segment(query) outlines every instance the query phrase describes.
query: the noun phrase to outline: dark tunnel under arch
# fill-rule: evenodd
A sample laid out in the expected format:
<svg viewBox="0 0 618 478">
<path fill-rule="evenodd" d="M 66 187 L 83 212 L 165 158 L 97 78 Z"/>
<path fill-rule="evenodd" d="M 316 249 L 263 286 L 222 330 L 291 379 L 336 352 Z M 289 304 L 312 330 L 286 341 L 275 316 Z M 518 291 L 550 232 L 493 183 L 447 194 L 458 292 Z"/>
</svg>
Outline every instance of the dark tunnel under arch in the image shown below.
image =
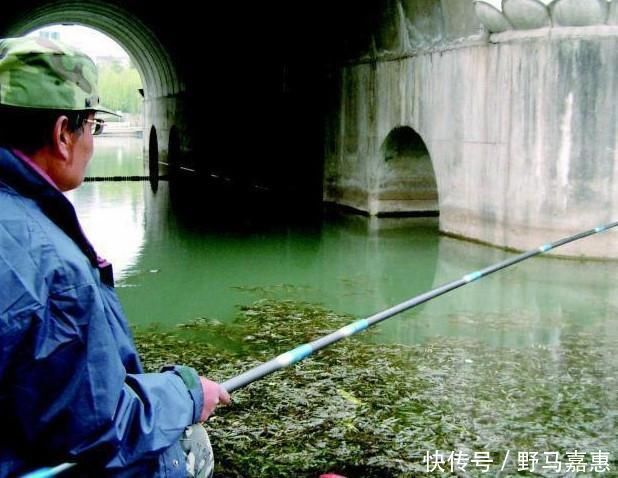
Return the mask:
<svg viewBox="0 0 618 478">
<path fill-rule="evenodd" d="M 380 149 L 383 160 L 378 188 L 378 198 L 380 202 L 380 211 L 377 215 L 439 215 L 439 202 L 437 181 L 430 154 L 425 142 L 420 135 L 411 126 L 397 126 L 391 130 L 384 140 Z"/>
</svg>

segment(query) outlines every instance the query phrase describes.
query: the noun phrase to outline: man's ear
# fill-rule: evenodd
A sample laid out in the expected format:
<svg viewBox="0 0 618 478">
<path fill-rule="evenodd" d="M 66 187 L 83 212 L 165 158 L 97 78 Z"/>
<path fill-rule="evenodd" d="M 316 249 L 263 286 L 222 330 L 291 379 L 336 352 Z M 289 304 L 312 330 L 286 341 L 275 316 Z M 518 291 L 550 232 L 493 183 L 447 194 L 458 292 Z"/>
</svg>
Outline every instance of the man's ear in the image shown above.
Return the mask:
<svg viewBox="0 0 618 478">
<path fill-rule="evenodd" d="M 52 146 L 56 155 L 65 160 L 69 160 L 71 156 L 73 141 L 73 134 L 69 127 L 69 117 L 62 115 L 56 119 L 53 130 L 53 142 Z"/>
</svg>

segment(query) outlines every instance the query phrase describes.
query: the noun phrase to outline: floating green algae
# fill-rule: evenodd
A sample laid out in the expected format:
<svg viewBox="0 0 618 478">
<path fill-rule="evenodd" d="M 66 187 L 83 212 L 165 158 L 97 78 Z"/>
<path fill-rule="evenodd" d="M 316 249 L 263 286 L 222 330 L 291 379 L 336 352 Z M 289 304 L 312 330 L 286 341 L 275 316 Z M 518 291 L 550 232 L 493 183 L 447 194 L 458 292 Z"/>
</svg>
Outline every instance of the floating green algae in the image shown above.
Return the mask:
<svg viewBox="0 0 618 478">
<path fill-rule="evenodd" d="M 472 339 L 439 339 L 417 346 L 377 345 L 365 339 L 372 331 L 340 342 L 294 366 L 267 377 L 233 394 L 233 404 L 219 409 L 207 424 L 217 460 L 216 477 L 314 477 L 330 470 L 349 477 L 474 476 L 570 476 L 566 470 L 570 452 L 584 452 L 589 463 L 593 452 L 608 453 L 607 468 L 603 473 L 581 473 L 577 476 L 618 476 L 618 407 L 616 338 L 590 330 L 563 335 L 560 347 L 539 346 L 524 349 L 494 348 Z M 242 309 L 237 320 L 230 324 L 202 319 L 178 327 L 174 332 L 151 329 L 136 330 L 136 341 L 146 368 L 153 371 L 168 363 L 184 363 L 215 380 L 223 381 L 282 352 L 326 334 L 354 320 L 312 304 L 284 301 L 263 300 Z M 438 450 L 445 455 L 456 451 L 470 456 L 487 451 L 492 461 L 487 472 L 472 463 L 451 473 L 448 462 L 441 467 L 446 471 L 429 473 L 425 458 Z M 533 472 L 519 471 L 518 452 L 556 452 L 563 463 L 560 473 L 542 468 L 541 458 Z"/>
</svg>

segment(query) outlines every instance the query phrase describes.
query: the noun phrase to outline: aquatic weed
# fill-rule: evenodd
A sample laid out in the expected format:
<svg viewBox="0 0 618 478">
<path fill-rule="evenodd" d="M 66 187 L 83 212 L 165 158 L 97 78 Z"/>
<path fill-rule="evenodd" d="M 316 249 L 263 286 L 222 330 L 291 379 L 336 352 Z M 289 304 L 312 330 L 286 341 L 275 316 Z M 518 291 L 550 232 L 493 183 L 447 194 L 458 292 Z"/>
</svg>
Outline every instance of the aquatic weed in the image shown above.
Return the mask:
<svg viewBox="0 0 618 478">
<path fill-rule="evenodd" d="M 538 346 L 526 349 L 492 348 L 472 339 L 441 338 L 416 346 L 374 344 L 366 340 L 367 334 L 347 339 L 294 366 L 274 374 L 234 393 L 232 406 L 220 408 L 207 424 L 216 455 L 218 477 L 313 477 L 322 472 L 335 471 L 350 477 L 440 476 L 426 471 L 425 457 L 436 452 L 489 452 L 494 462 L 489 476 L 507 476 L 498 472 L 508 450 L 512 455 L 504 470 L 511 476 L 518 473 L 518 451 L 557 452 L 565 463 L 571 450 L 609 452 L 609 471 L 600 476 L 617 476 L 618 393 L 616 386 L 616 353 L 616 338 L 587 331 L 564 336 L 559 347 Z M 181 326 L 174 332 L 151 329 L 136 330 L 136 340 L 146 368 L 154 370 L 167 363 L 183 363 L 220 382 L 298 345 L 314 339 L 352 321 L 351 317 L 340 315 L 316 305 L 287 301 L 262 300 L 241 310 L 237 321 L 228 324 L 202 319 Z M 461 476 L 488 476 L 470 463 L 466 470 L 452 473 Z M 540 469 L 540 462 L 534 476 L 567 476 L 564 472 L 551 474 Z"/>
</svg>

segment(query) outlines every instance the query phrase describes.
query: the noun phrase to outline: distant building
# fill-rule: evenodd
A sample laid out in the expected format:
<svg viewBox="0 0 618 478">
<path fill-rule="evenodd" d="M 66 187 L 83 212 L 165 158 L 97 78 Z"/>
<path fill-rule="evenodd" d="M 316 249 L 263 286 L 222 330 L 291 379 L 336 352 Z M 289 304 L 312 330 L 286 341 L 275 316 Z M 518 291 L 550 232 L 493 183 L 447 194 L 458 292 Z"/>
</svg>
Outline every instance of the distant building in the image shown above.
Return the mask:
<svg viewBox="0 0 618 478">
<path fill-rule="evenodd" d="M 112 64 L 117 64 L 125 68 L 128 68 L 132 66 L 130 59 L 128 56 L 123 57 L 110 55 L 100 55 L 102 56 L 97 55 L 92 57 L 95 63 L 100 66 Z"/>
<path fill-rule="evenodd" d="M 39 37 L 42 38 L 53 40 L 60 40 L 60 32 L 56 31 L 39 31 Z"/>
</svg>

